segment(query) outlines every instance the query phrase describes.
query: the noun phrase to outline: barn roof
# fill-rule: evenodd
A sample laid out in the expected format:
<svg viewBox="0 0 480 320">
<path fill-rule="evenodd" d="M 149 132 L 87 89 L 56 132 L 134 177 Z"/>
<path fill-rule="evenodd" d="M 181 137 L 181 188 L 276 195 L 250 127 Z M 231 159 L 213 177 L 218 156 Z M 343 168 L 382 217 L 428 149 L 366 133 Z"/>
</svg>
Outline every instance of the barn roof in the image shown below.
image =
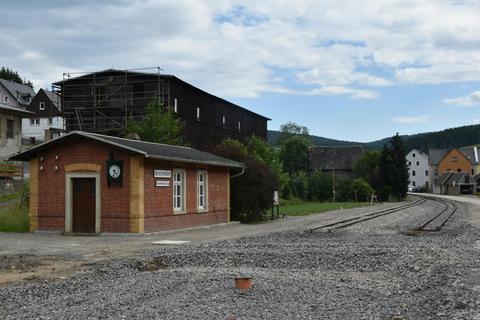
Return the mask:
<svg viewBox="0 0 480 320">
<path fill-rule="evenodd" d="M 16 154 L 10 157 L 10 160 L 19 161 L 26 161 L 37 156 L 38 152 L 50 146 L 65 142 L 73 137 L 81 137 L 123 149 L 135 154 L 139 154 L 143 155 L 147 158 L 159 159 L 169 161 L 174 161 L 204 164 L 217 166 L 243 168 L 245 166 L 241 163 L 202 151 L 188 147 L 179 146 L 134 140 L 78 131 L 73 131 L 61 137 L 41 144 L 30 149 Z"/>
<path fill-rule="evenodd" d="M 356 146 L 319 146 L 311 147 L 309 151 L 310 161 L 310 165 L 311 169 L 336 170 L 352 170 L 354 162 L 361 156 L 364 152 L 363 146 L 358 145 Z"/>
<path fill-rule="evenodd" d="M 240 109 L 256 116 L 264 119 L 268 121 L 271 119 L 255 112 L 224 99 L 220 97 L 216 96 L 197 87 L 179 78 L 174 75 L 162 73 L 145 72 L 141 71 L 131 70 L 107 69 L 104 70 L 93 72 L 83 74 L 62 80 L 52 83 L 53 85 L 62 86 L 80 79 L 93 79 L 94 77 L 104 73 L 115 73 L 123 75 L 127 74 L 130 75 L 138 75 L 143 76 L 158 77 L 166 79 L 170 79 L 181 82 L 190 87 L 221 100 L 222 100 L 234 107 Z"/>
</svg>

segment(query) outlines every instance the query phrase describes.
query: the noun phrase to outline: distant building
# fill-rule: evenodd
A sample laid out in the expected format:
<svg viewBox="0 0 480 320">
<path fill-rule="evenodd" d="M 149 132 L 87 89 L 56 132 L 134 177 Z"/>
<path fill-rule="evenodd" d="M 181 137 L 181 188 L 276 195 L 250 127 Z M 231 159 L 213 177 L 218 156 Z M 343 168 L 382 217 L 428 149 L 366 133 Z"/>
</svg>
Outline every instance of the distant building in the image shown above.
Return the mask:
<svg viewBox="0 0 480 320">
<path fill-rule="evenodd" d="M 115 136 L 123 136 L 126 132 L 126 125 L 129 118 L 140 120 L 145 116 L 145 108 L 148 103 L 155 99 L 168 106 L 172 107 L 185 123 L 185 138 L 192 147 L 203 150 L 208 150 L 220 143 L 226 138 L 241 140 L 253 135 L 265 140 L 267 136 L 267 123 L 270 119 L 206 92 L 172 75 L 109 69 L 63 80 L 54 83 L 55 89 L 61 96 L 66 129 L 67 132 L 78 130 Z"/>
<path fill-rule="evenodd" d="M 314 146 L 309 149 L 309 168 L 310 172 L 314 172 L 315 170 L 319 170 L 325 173 L 330 174 L 335 173 L 335 176 L 342 177 L 353 177 L 353 165 L 364 152 L 363 146 L 358 145 L 356 146 Z"/>
<path fill-rule="evenodd" d="M 453 148 L 448 150 L 444 149 L 429 149 L 429 169 L 433 174 L 430 180 L 433 193 L 442 193 L 444 189 L 441 189 L 442 182 L 439 178 L 446 173 L 455 172 L 460 173 L 465 172 L 473 176 L 476 172 L 475 160 L 470 154 L 468 148 Z"/>
<path fill-rule="evenodd" d="M 49 135 L 49 131 L 53 131 L 52 136 L 54 138 L 60 136 L 60 134 L 64 129 L 64 121 L 61 109 L 61 98 L 57 94 L 41 88 L 30 103 L 27 108 L 27 110 L 33 113 L 29 118 L 24 118 L 22 121 L 22 139 L 28 144 L 33 144 L 47 140 L 45 137 L 47 131 L 47 138 Z"/>
<path fill-rule="evenodd" d="M 428 155 L 416 149 L 412 149 L 406 156 L 406 159 L 408 167 L 409 177 L 409 185 L 412 189 L 425 187 L 430 192 L 430 186 L 429 177 L 431 173 L 429 170 Z"/>
<path fill-rule="evenodd" d="M 21 148 L 22 126 L 22 118 L 33 115 L 25 109 L 26 108 L 35 94 L 34 90 L 30 87 L 26 85 L 22 85 L 8 80 L 0 79 L 0 160 L 5 160 L 12 154 L 18 152 Z"/>
</svg>

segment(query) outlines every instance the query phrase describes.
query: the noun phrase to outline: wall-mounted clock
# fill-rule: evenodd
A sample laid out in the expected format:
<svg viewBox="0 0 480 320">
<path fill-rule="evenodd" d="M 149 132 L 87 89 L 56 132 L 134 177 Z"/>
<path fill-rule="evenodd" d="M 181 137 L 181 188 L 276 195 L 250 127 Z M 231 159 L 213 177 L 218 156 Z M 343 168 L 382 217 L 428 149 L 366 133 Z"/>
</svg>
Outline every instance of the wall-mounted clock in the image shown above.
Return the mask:
<svg viewBox="0 0 480 320">
<path fill-rule="evenodd" d="M 122 186 L 123 170 L 123 161 L 121 160 L 107 160 L 106 166 L 106 170 L 108 186 L 117 185 Z"/>
</svg>

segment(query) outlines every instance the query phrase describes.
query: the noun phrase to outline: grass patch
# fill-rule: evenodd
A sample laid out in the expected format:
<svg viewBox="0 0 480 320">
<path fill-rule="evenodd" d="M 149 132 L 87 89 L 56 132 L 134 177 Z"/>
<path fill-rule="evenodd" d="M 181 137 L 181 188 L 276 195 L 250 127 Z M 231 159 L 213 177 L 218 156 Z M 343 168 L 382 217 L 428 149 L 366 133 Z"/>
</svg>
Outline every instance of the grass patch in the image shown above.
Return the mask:
<svg viewBox="0 0 480 320">
<path fill-rule="evenodd" d="M 280 203 L 280 214 L 284 214 L 292 216 L 301 216 L 316 213 L 320 213 L 333 210 L 354 208 L 369 205 L 369 203 L 363 202 L 319 202 L 296 200 L 285 200 Z"/>
<path fill-rule="evenodd" d="M 22 196 L 22 191 L 19 191 L 19 192 L 12 194 L 1 196 L 0 197 L 0 203 L 3 202 L 11 200 L 16 198 L 20 198 L 21 194 Z"/>
<path fill-rule="evenodd" d="M 6 205 L 0 208 L 0 232 L 29 232 L 28 205 L 24 205 L 20 209 L 17 201 L 8 205 Z"/>
</svg>

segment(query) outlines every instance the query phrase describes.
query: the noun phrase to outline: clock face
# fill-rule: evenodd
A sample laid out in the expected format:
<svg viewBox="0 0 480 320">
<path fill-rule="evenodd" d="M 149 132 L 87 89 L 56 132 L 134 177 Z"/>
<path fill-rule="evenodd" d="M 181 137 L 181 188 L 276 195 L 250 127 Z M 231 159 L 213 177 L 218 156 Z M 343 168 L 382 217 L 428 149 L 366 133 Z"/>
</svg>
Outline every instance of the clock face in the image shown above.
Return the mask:
<svg viewBox="0 0 480 320">
<path fill-rule="evenodd" d="M 109 175 L 113 178 L 118 178 L 120 176 L 121 172 L 121 170 L 119 166 L 115 164 L 113 165 L 111 165 L 109 169 Z"/>
</svg>

